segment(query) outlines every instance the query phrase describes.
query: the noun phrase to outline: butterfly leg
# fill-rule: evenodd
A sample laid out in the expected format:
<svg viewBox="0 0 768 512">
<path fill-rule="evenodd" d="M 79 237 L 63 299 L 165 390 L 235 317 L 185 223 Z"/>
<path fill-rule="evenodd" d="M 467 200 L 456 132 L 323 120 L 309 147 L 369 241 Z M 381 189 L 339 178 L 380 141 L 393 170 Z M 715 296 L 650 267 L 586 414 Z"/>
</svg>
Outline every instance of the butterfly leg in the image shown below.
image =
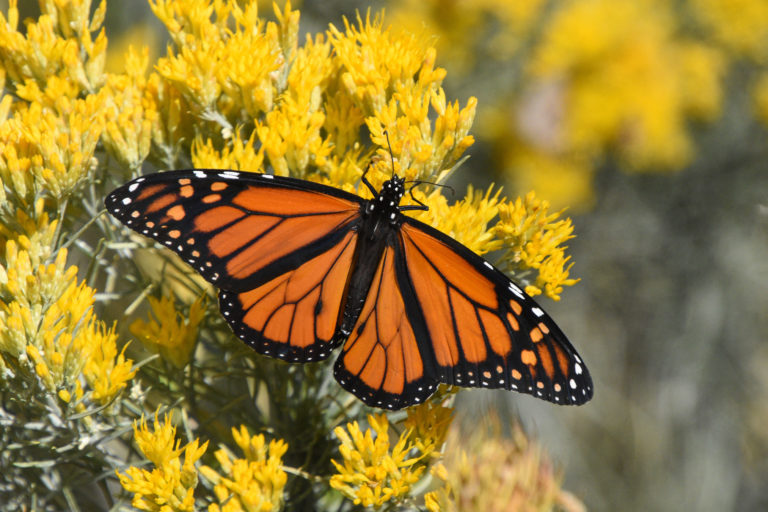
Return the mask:
<svg viewBox="0 0 768 512">
<path fill-rule="evenodd" d="M 400 211 L 411 211 L 413 210 L 428 211 L 429 207 L 415 197 L 412 192 L 414 187 L 420 184 L 420 182 L 416 182 L 408 191 L 411 197 L 414 202 L 419 203 L 416 205 L 407 205 L 399 206 L 398 209 Z"/>
<path fill-rule="evenodd" d="M 378 190 L 371 184 L 369 180 L 367 180 L 366 175 L 371 168 L 373 164 L 369 163 L 361 177 L 361 182 L 370 190 L 375 198 L 378 194 Z"/>
</svg>

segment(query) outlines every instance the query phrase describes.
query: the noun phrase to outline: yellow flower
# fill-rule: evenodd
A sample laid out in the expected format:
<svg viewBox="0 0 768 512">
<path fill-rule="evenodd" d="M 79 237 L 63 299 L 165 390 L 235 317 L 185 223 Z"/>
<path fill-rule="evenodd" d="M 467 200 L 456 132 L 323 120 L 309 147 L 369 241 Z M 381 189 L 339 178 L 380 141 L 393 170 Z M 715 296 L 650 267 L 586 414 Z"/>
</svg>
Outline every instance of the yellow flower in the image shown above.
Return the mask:
<svg viewBox="0 0 768 512">
<path fill-rule="evenodd" d="M 364 22 L 358 15 L 358 28 L 352 25 L 344 18 L 345 30 L 344 34 L 334 26 L 330 25 L 330 36 L 336 56 L 342 68 L 341 81 L 347 91 L 363 109 L 365 116 L 373 116 L 389 102 L 388 95 L 396 91 L 396 85 L 415 85 L 413 77 L 418 76 L 419 85 L 428 87 L 432 84 L 438 83 L 445 77 L 445 69 L 434 68 L 436 51 L 415 35 L 405 32 L 393 34 L 388 28 L 384 29 L 382 18 L 377 15 L 372 22 L 368 14 Z"/>
<path fill-rule="evenodd" d="M 309 167 L 322 168 L 326 165 L 325 158 L 331 153 L 331 143 L 320 135 L 320 130 L 325 120 L 325 115 L 319 111 L 312 111 L 312 105 L 303 104 L 288 96 L 283 96 L 277 108 L 267 113 L 264 122 L 258 124 L 257 131 L 275 174 L 282 176 L 292 174 L 298 177 L 304 177 Z"/>
<path fill-rule="evenodd" d="M 230 512 L 253 511 L 267 512 L 281 510 L 283 503 L 283 489 L 288 478 L 282 467 L 282 457 L 287 449 L 287 444 L 281 440 L 271 440 L 268 446 L 263 435 L 250 435 L 246 427 L 241 425 L 240 429 L 232 429 L 233 438 L 244 454 L 245 458 L 235 458 L 224 448 L 217 450 L 215 455 L 221 467 L 221 474 L 209 466 L 201 466 L 200 471 L 203 476 L 214 484 L 214 492 L 219 502 L 208 506 L 208 512 Z"/>
<path fill-rule="evenodd" d="M 127 382 L 135 376 L 136 370 L 131 359 L 126 359 L 124 355 L 127 343 L 118 355 L 116 341 L 115 326 L 107 330 L 103 323 L 92 323 L 79 335 L 90 338 L 85 342 L 93 348 L 90 357 L 86 363 L 83 373 L 89 385 L 93 390 L 92 398 L 102 404 L 107 404 L 121 391 L 127 386 Z"/>
<path fill-rule="evenodd" d="M 425 455 L 409 456 L 416 446 L 413 439 L 413 428 L 408 428 L 402 433 L 395 445 L 391 446 L 389 439 L 389 425 L 386 415 L 368 415 L 369 429 L 363 433 L 356 421 L 347 424 L 346 429 L 338 426 L 334 431 L 341 442 L 339 449 L 343 460 L 343 464 L 332 459 L 338 473 L 331 477 L 330 485 L 352 500 L 356 505 L 371 506 L 380 506 L 391 500 L 398 501 L 407 496 L 414 484 L 418 481 L 426 466 L 418 463 Z"/>
<path fill-rule="evenodd" d="M 37 262 L 45 261 L 50 259 L 52 252 L 58 224 L 56 220 L 51 221 L 48 214 L 45 210 L 45 202 L 42 197 L 35 202 L 33 210 L 27 210 L 20 208 L 16 208 L 9 202 L 0 205 L 0 255 L 5 256 L 6 243 L 11 241 L 23 243 L 25 249 L 33 260 Z"/>
<path fill-rule="evenodd" d="M 10 0 L 7 19 L 0 13 L 0 61 L 13 82 L 20 84 L 31 78 L 44 86 L 49 78 L 56 75 L 78 86 L 81 91 L 95 92 L 103 83 L 107 41 L 102 25 L 106 9 L 106 1 L 102 1 L 89 20 L 91 0 L 74 0 L 66 2 L 41 2 L 42 14 L 36 22 L 25 23 L 26 34 L 19 33 L 17 0 Z M 98 32 L 96 39 L 92 39 L 92 32 Z"/>
<path fill-rule="evenodd" d="M 477 191 L 470 185 L 465 197 L 461 200 L 449 205 L 441 190 L 437 189 L 426 197 L 417 190 L 413 194 L 422 201 L 429 205 L 429 211 L 418 211 L 413 217 L 434 227 L 447 234 L 480 255 L 500 249 L 502 245 L 500 241 L 495 238 L 488 225 L 499 213 L 499 205 L 504 201 L 500 199 L 501 189 L 493 190 L 492 186 L 484 193 Z"/>
<path fill-rule="evenodd" d="M 570 219 L 558 219 L 560 212 L 549 214 L 549 202 L 538 199 L 532 191 L 524 197 L 499 206 L 499 221 L 493 229 L 495 234 L 502 242 L 506 249 L 502 261 L 507 270 L 517 271 L 518 275 L 525 276 L 525 270 L 530 269 L 539 271 L 534 283 L 526 286 L 526 292 L 530 295 L 545 294 L 555 300 L 559 300 L 562 287 L 575 284 L 578 280 L 568 278 L 572 264 L 568 263 L 569 258 L 564 255 L 566 247 L 561 244 L 572 238 L 573 227 Z"/>
<path fill-rule="evenodd" d="M 104 95 L 90 95 L 83 99 L 71 100 L 66 97 L 58 98 L 55 111 L 37 102 L 20 107 L 11 118 L 0 124 L 0 180 L 6 188 L 8 197 L 15 205 L 28 209 L 41 197 L 51 197 L 57 201 L 62 201 L 84 182 L 96 165 L 93 154 L 102 131 Z"/>
<path fill-rule="evenodd" d="M 742 55 L 759 60 L 763 59 L 768 56 L 765 40 L 768 35 L 768 4 L 761 0 L 690 0 L 689 4 L 695 17 L 727 48 L 738 55 Z"/>
<path fill-rule="evenodd" d="M 264 146 L 259 147 L 258 152 L 255 148 L 256 131 L 254 130 L 247 142 L 242 139 L 238 131 L 234 133 L 231 142 L 220 151 L 215 148 L 212 140 L 208 139 L 204 144 L 200 138 L 195 140 L 192 146 L 192 160 L 194 168 L 223 169 L 239 170 L 249 172 L 263 172 Z"/>
<path fill-rule="evenodd" d="M 528 439 L 520 427 L 512 424 L 511 438 L 501 438 L 498 419 L 492 418 L 490 428 L 481 426 L 475 428 L 470 436 L 460 436 L 456 430 L 452 431 L 447 443 L 448 449 L 444 463 L 433 466 L 431 473 L 434 479 L 443 484 L 440 488 L 425 495 L 425 507 L 432 512 L 485 512 L 553 510 L 567 501 L 578 511 L 584 507 L 571 495 L 560 488 L 560 478 L 538 443 Z"/>
<path fill-rule="evenodd" d="M 103 140 L 107 148 L 118 160 L 123 165 L 132 170 L 138 170 L 149 152 L 153 126 L 158 116 L 153 96 L 147 91 L 147 81 L 144 75 L 148 64 L 149 49 L 145 47 L 140 55 L 130 48 L 124 59 L 125 74 L 108 76 L 107 83 L 104 89 L 107 95 L 106 106 L 106 122 Z"/>
<path fill-rule="evenodd" d="M 197 108 L 199 114 L 209 115 L 218 110 L 241 119 L 241 110 L 252 118 L 272 108 L 276 78 L 273 73 L 284 64 L 284 49 L 279 45 L 291 39 L 288 33 L 298 31 L 298 17 L 292 15 L 287 4 L 285 23 L 293 28 L 278 27 L 273 23 L 266 23 L 258 18 L 258 4 L 254 1 L 246 2 L 244 10 L 236 1 L 227 0 L 214 6 L 186 0 L 159 0 L 150 2 L 153 11 L 167 26 L 180 52 L 160 59 L 157 65 L 158 73 L 182 93 L 186 100 Z M 234 30 L 229 30 L 230 16 L 234 22 Z M 215 20 L 210 19 L 215 10 Z"/>
<path fill-rule="evenodd" d="M 276 175 L 291 175 L 304 178 L 310 168 L 324 169 L 327 165 L 326 160 L 333 148 L 330 139 L 322 136 L 321 130 L 326 120 L 326 115 L 321 109 L 322 91 L 333 69 L 330 57 L 330 44 L 324 41 L 321 35 L 313 41 L 310 37 L 303 48 L 298 50 L 287 78 L 287 88 L 280 97 L 275 109 L 267 113 L 264 121 L 257 124 L 257 133 L 265 149 L 272 167 Z"/>
<path fill-rule="evenodd" d="M 108 404 L 135 374 L 131 360 L 126 360 L 122 353 L 118 356 L 114 328 L 108 331 L 94 316 L 92 310 L 94 291 L 84 283 L 76 284 L 77 267 L 66 265 L 67 250 L 61 248 L 52 263 L 42 263 L 49 257 L 50 251 L 49 241 L 49 227 L 45 227 L 38 234 L 44 235 L 28 238 L 22 234 L 17 241 L 6 242 L 5 266 L 0 266 L 0 292 L 13 300 L 0 303 L 0 349 L 21 371 L 34 372 L 40 379 L 45 389 L 68 403 L 73 395 L 82 398 L 83 392 L 80 379 L 84 378 L 90 389 L 89 399 Z"/>
<path fill-rule="evenodd" d="M 426 457 L 440 455 L 441 449 L 453 420 L 453 408 L 438 404 L 431 400 L 424 403 L 407 408 L 407 418 L 404 423 L 405 428 L 412 429 L 413 444 Z"/>
<path fill-rule="evenodd" d="M 134 437 L 139 449 L 154 466 L 152 470 L 143 469 L 132 466 L 126 469 L 125 473 L 116 472 L 124 489 L 134 494 L 132 505 L 138 509 L 155 512 L 186 512 L 195 510 L 194 492 L 198 479 L 198 474 L 194 464 L 203 455 L 207 448 L 207 441 L 200 446 L 197 438 L 182 448 L 176 437 L 176 429 L 171 422 L 172 417 L 167 414 L 161 424 L 158 418 L 158 413 L 155 413 L 154 428 L 151 432 L 143 415 L 139 423 L 134 422 Z M 180 461 L 183 452 L 185 462 Z"/>
<path fill-rule="evenodd" d="M 175 301 L 174 297 L 148 298 L 153 317 L 148 321 L 137 319 L 130 326 L 131 332 L 150 350 L 160 355 L 179 369 L 184 368 L 190 361 L 198 333 L 198 327 L 203 318 L 205 307 L 202 295 L 189 308 L 189 312 L 186 316 L 177 311 L 175 307 Z"/>
</svg>

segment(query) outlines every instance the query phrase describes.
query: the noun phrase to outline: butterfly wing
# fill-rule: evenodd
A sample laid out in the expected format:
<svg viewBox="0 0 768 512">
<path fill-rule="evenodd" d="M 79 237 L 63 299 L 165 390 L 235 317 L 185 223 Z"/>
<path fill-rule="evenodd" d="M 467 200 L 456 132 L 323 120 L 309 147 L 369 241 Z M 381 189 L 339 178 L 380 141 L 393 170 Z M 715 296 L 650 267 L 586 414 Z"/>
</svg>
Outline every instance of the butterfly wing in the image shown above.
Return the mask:
<svg viewBox="0 0 768 512">
<path fill-rule="evenodd" d="M 221 311 L 238 336 L 260 353 L 298 362 L 322 359 L 329 355 L 345 296 L 346 286 L 355 251 L 362 199 L 337 189 L 304 181 L 261 174 L 218 170 L 194 170 L 159 173 L 137 178 L 112 192 L 104 202 L 112 215 L 139 233 L 152 238 L 176 252 L 207 280 L 218 287 Z"/>
<path fill-rule="evenodd" d="M 435 376 L 440 382 L 461 386 L 509 389 L 527 393 L 558 404 L 582 404 L 592 397 L 593 389 L 590 375 L 576 351 L 551 318 L 518 286 L 482 258 L 446 235 L 414 219 L 406 218 L 399 232 L 406 276 L 401 276 L 401 281 L 410 283 L 416 300 L 412 301 L 408 316 L 416 322 L 423 321 L 427 335 L 422 346 L 422 358 L 434 357 Z"/>
<path fill-rule="evenodd" d="M 368 405 L 381 408 L 398 409 L 422 402 L 434 392 L 438 383 L 434 377 L 433 359 L 429 354 L 425 357 L 419 343 L 429 338 L 423 328 L 424 322 L 413 322 L 408 311 L 415 311 L 413 303 L 408 305 L 414 298 L 407 285 L 400 279 L 404 274 L 402 254 L 396 246 L 391 245 L 386 247 L 377 265 L 371 286 L 359 316 L 335 364 L 334 375 L 340 384 Z"/>
</svg>

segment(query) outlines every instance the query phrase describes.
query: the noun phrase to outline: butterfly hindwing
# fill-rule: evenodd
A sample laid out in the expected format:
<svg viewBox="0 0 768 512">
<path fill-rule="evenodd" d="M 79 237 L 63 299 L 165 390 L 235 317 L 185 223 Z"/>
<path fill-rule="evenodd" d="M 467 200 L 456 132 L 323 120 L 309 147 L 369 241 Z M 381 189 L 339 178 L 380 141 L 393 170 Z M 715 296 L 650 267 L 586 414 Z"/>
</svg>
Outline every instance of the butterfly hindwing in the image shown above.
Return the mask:
<svg viewBox="0 0 768 512">
<path fill-rule="evenodd" d="M 423 354 L 420 345 L 424 334 L 418 329 L 423 324 L 410 322 L 404 297 L 410 290 L 403 290 L 396 271 L 401 262 L 398 248 L 389 245 L 384 251 L 378 264 L 361 312 L 335 364 L 334 374 L 341 385 L 369 405 L 381 408 L 398 409 L 424 401 L 436 390 L 437 382 L 432 376 L 432 358 Z"/>
<path fill-rule="evenodd" d="M 326 359 L 339 342 L 334 338 L 341 310 L 345 300 L 345 287 L 354 256 L 357 234 L 348 230 L 345 235 L 325 252 L 309 260 L 294 270 L 285 272 L 266 283 L 251 290 L 238 293 L 221 290 L 219 294 L 221 311 L 235 333 L 246 343 L 260 353 L 292 362 L 305 362 Z"/>
<path fill-rule="evenodd" d="M 423 317 L 435 360 L 437 378 L 444 383 L 462 386 L 510 389 L 527 393 L 552 402 L 562 404 L 582 404 L 592 397 L 591 378 L 575 350 L 551 318 L 519 287 L 485 260 L 449 237 L 418 221 L 407 219 L 400 230 L 408 277 L 414 288 L 419 316 Z"/>
</svg>

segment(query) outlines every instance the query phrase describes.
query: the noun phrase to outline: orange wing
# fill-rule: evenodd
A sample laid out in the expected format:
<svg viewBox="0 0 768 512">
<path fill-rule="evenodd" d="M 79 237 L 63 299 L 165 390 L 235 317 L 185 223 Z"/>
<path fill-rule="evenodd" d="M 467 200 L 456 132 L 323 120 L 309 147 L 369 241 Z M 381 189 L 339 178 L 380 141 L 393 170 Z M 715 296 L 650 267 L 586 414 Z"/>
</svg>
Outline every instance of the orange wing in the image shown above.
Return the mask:
<svg viewBox="0 0 768 512">
<path fill-rule="evenodd" d="M 242 291 L 258 286 L 324 252 L 337 243 L 360 219 L 360 198 L 340 190 L 305 181 L 262 174 L 230 171 L 196 170 L 165 172 L 137 178 L 112 192 L 105 201 L 108 211 L 132 229 L 165 245 L 176 252 L 210 282 L 223 289 Z"/>
<path fill-rule="evenodd" d="M 362 199 L 343 191 L 304 181 L 261 174 L 212 170 L 194 170 L 159 173 L 139 178 L 113 191 L 105 201 L 108 211 L 132 229 L 169 247 L 220 289 L 220 309 L 236 334 L 259 352 L 292 361 L 310 361 L 327 357 L 332 347 L 355 251 Z"/>
<path fill-rule="evenodd" d="M 265 284 L 245 292 L 235 292 L 219 291 L 220 310 L 236 334 L 258 352 L 292 362 L 305 362 L 325 359 L 339 343 L 334 337 L 344 301 L 349 270 L 352 266 L 357 234 L 349 231 L 344 238 L 328 250 L 303 264 L 294 270 L 283 273 Z"/>
<path fill-rule="evenodd" d="M 414 324 L 422 322 L 427 333 L 421 351 L 425 359 L 429 355 L 434 356 L 435 380 L 449 384 L 474 387 L 503 388 L 525 392 L 558 404 L 582 404 L 592 397 L 592 380 L 575 350 L 551 318 L 519 287 L 489 263 L 454 240 L 434 229 L 412 219 L 406 219 L 400 229 L 400 240 L 406 276 L 401 280 L 411 283 L 416 299 L 408 313 Z"/>
<path fill-rule="evenodd" d="M 411 322 L 404 299 L 407 290 L 402 290 L 396 274 L 398 251 L 392 246 L 386 248 L 378 264 L 371 286 L 356 324 L 353 328 L 334 367 L 334 375 L 341 385 L 369 405 L 382 408 L 397 409 L 422 402 L 434 392 L 437 382 L 433 377 L 433 358 L 421 350 L 418 340 L 423 339 L 424 334 L 419 327 L 424 324 Z"/>
</svg>

